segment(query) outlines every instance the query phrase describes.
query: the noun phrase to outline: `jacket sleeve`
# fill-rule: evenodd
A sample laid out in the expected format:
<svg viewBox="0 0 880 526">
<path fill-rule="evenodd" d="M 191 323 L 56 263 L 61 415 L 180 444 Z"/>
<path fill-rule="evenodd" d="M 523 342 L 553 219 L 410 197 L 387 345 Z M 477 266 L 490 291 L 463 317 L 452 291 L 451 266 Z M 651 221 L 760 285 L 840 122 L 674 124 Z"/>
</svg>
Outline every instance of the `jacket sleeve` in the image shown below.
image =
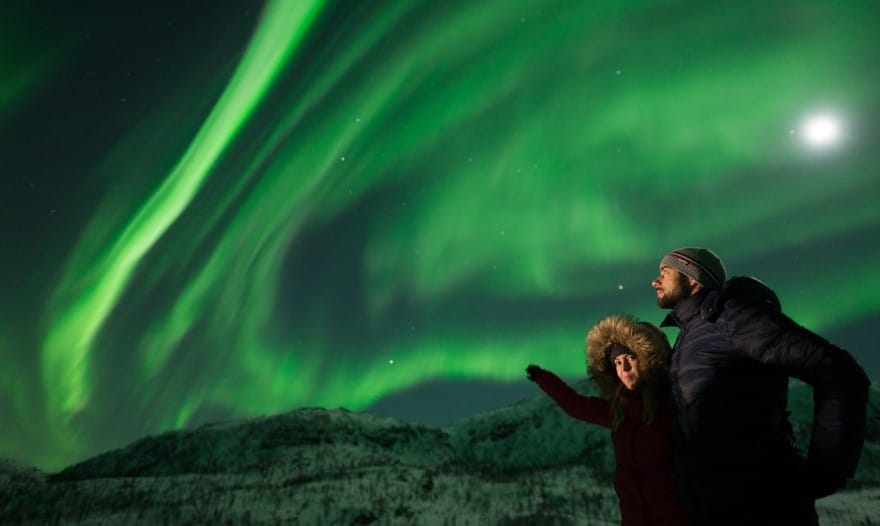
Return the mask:
<svg viewBox="0 0 880 526">
<path fill-rule="evenodd" d="M 810 484 L 817 498 L 830 494 L 844 485 L 845 479 L 853 476 L 858 465 L 865 437 L 867 406 L 870 382 L 865 372 L 848 352 L 806 329 L 778 311 L 751 306 L 745 306 L 733 311 L 731 337 L 736 348 L 741 349 L 748 357 L 803 381 L 812 386 L 814 404 L 813 425 L 808 457 L 808 467 L 810 471 Z"/>
<path fill-rule="evenodd" d="M 590 423 L 611 428 L 611 411 L 610 404 L 601 398 L 582 395 L 553 373 L 542 369 L 537 375 L 535 380 L 538 386 L 548 395 L 571 417 Z"/>
</svg>

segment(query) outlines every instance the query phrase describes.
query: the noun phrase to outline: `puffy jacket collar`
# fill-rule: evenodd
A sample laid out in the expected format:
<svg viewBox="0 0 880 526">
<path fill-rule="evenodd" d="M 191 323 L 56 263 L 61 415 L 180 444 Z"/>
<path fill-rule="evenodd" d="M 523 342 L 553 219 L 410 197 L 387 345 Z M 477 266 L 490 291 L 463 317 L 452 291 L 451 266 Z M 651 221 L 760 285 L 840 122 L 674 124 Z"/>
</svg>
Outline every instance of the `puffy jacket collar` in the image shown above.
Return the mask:
<svg viewBox="0 0 880 526">
<path fill-rule="evenodd" d="M 710 291 L 706 290 L 702 290 L 680 303 L 670 311 L 661 324 L 662 327 L 669 326 L 682 326 L 701 313 L 705 305 L 713 304 L 718 295 L 718 291 L 714 290 Z"/>
<path fill-rule="evenodd" d="M 713 322 L 720 314 L 727 300 L 736 299 L 742 302 L 746 302 L 762 304 L 778 312 L 781 311 L 781 303 L 773 290 L 757 278 L 750 276 L 735 276 L 725 282 L 721 290 L 703 290 L 692 296 L 677 306 L 669 313 L 660 326 L 682 326 L 698 315 L 702 318 Z"/>
</svg>

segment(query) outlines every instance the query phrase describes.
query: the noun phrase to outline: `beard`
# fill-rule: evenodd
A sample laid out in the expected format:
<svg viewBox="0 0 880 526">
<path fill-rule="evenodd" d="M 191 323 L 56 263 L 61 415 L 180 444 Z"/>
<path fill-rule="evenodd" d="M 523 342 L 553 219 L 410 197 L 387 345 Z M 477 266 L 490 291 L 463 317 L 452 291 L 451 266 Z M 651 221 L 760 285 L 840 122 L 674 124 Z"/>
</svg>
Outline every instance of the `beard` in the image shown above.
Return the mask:
<svg viewBox="0 0 880 526">
<path fill-rule="evenodd" d="M 693 287 L 690 283 L 688 277 L 681 273 L 677 273 L 672 289 L 664 293 L 662 297 L 657 297 L 657 303 L 659 307 L 666 309 L 671 309 L 675 307 L 693 294 Z"/>
</svg>

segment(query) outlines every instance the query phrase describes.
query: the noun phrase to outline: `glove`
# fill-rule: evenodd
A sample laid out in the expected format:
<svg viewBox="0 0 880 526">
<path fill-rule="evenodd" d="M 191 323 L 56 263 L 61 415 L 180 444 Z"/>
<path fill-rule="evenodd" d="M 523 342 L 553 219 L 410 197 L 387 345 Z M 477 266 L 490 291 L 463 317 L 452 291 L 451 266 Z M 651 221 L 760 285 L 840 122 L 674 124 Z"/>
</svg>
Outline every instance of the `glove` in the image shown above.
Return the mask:
<svg viewBox="0 0 880 526">
<path fill-rule="evenodd" d="M 536 365 L 532 364 L 526 368 L 527 377 L 530 381 L 537 382 L 537 378 L 540 373 L 544 371 L 542 368 Z"/>
</svg>

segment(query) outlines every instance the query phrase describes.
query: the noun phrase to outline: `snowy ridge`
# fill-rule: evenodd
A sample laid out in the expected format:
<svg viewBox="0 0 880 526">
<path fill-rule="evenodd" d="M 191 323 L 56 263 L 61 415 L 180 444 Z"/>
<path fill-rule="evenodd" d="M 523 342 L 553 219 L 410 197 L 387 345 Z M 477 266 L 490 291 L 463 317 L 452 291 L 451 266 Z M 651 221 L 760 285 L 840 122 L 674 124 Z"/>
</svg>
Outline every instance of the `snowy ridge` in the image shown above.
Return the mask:
<svg viewBox="0 0 880 526">
<path fill-rule="evenodd" d="M 543 395 L 504 408 L 463 420 L 442 430 L 366 413 L 310 408 L 273 416 L 215 424 L 148 437 L 48 475 L 11 461 L 0 461 L 0 524 L 314 524 L 487 525 L 618 524 L 617 500 L 612 487 L 613 455 L 607 430 L 571 420 Z M 878 390 L 872 389 L 868 439 L 853 488 L 818 502 L 822 524 L 875 524 L 880 514 Z M 806 432 L 811 404 L 809 388 L 797 385 L 790 390 L 796 430 Z"/>
</svg>

